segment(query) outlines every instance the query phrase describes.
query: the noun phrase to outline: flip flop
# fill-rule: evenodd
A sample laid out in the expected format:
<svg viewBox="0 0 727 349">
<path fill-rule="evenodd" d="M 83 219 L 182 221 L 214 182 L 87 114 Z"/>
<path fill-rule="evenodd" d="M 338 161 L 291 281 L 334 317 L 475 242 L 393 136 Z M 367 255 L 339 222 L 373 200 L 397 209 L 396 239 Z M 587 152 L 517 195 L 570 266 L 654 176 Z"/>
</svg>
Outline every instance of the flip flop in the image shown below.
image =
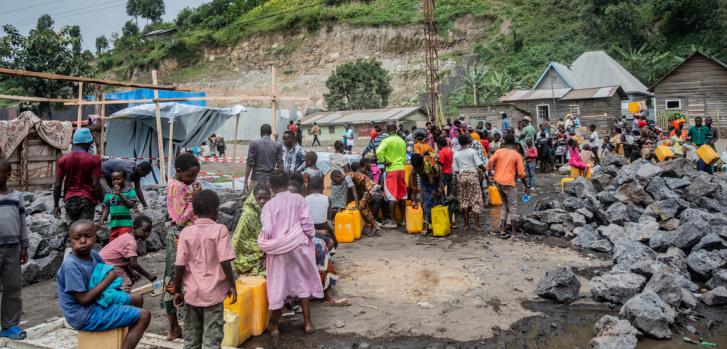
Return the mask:
<svg viewBox="0 0 727 349">
<path fill-rule="evenodd" d="M 509 239 L 511 236 L 511 234 L 507 232 L 503 233 L 504 232 L 500 232 L 499 235 L 500 238 L 505 239 Z"/>
<path fill-rule="evenodd" d="M 27 338 L 27 334 L 20 326 L 16 325 L 7 329 L 0 331 L 0 337 L 3 337 L 8 338 L 12 340 L 22 340 L 26 338 Z"/>
<path fill-rule="evenodd" d="M 345 298 L 343 298 L 333 302 L 325 302 L 325 300 L 322 304 L 323 306 L 338 307 L 345 307 L 350 306 L 353 304 Z"/>
<path fill-rule="evenodd" d="M 314 328 L 310 330 L 305 330 L 305 328 L 303 328 L 304 332 L 304 334 L 309 335 L 314 333 L 315 332 L 315 328 Z"/>
</svg>

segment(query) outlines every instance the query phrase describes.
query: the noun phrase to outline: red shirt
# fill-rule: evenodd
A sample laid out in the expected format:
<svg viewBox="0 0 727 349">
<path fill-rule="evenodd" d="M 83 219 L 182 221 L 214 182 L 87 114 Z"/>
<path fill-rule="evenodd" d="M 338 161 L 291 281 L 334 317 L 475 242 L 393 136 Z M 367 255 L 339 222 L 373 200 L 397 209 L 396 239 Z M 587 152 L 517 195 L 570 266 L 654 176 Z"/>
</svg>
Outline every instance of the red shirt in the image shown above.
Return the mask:
<svg viewBox="0 0 727 349">
<path fill-rule="evenodd" d="M 639 120 L 637 123 L 638 127 L 641 128 L 645 127 L 648 123 L 647 121 L 643 120 Z"/>
<path fill-rule="evenodd" d="M 97 203 L 99 199 L 95 197 L 93 186 L 93 179 L 102 177 L 101 162 L 101 158 L 83 151 L 73 151 L 62 156 L 57 162 L 57 168 L 56 177 L 65 178 L 64 185 L 64 202 L 73 197 L 80 197 L 88 199 L 91 203 Z"/>
<path fill-rule="evenodd" d="M 480 142 L 484 149 L 486 154 L 488 154 L 490 150 L 490 145 L 488 140 L 486 139 L 484 139 L 480 141 Z"/>
<path fill-rule="evenodd" d="M 294 124 L 292 124 L 288 126 L 288 130 L 292 132 L 293 134 L 297 134 L 297 126 Z"/>
<path fill-rule="evenodd" d="M 442 173 L 447 174 L 452 174 L 453 153 L 449 147 L 445 147 L 440 150 L 438 154 L 440 164 L 442 165 Z"/>
<path fill-rule="evenodd" d="M 378 135 L 378 132 L 374 129 L 372 129 L 370 133 L 370 137 L 372 141 L 376 139 Z"/>
</svg>

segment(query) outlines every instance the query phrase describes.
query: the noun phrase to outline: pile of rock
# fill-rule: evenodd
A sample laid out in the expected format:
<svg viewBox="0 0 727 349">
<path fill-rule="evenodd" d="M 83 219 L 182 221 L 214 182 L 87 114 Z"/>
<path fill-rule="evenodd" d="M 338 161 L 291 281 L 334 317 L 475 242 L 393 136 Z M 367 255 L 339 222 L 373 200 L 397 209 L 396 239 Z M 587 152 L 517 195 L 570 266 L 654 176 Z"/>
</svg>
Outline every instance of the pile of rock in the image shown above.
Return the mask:
<svg viewBox="0 0 727 349">
<path fill-rule="evenodd" d="M 52 279 L 55 275 L 62 262 L 67 245 L 66 237 L 68 226 L 65 220 L 57 218 L 52 215 L 53 202 L 51 190 L 24 193 L 24 199 L 26 207 L 26 221 L 29 231 L 29 261 L 22 267 L 23 285 L 29 284 Z M 144 188 L 144 195 L 149 207 L 139 213 L 149 216 L 153 222 L 152 232 L 145 243 L 139 243 L 137 252 L 141 256 L 147 253 L 160 250 L 165 247 L 167 230 L 165 224 L 169 220 L 166 205 L 166 186 L 149 186 Z M 229 229 L 233 231 L 239 218 L 242 201 L 241 192 L 218 190 L 221 204 L 218 221 Z M 108 242 L 109 233 L 107 227 L 97 231 L 99 247 Z M 101 218 L 100 204 L 97 208 L 96 219 Z M 64 211 L 61 217 L 65 217 Z"/>
<path fill-rule="evenodd" d="M 530 234 L 548 234 L 569 239 L 574 246 L 611 254 L 613 266 L 609 272 L 591 279 L 589 285 L 593 299 L 622 306 L 619 321 L 627 320 L 643 334 L 657 338 L 671 338 L 670 327 L 678 316 L 694 321 L 693 312 L 700 300 L 710 306 L 727 304 L 727 177 L 721 174 L 713 175 L 697 171 L 685 158 L 655 164 L 641 160 L 627 165 L 622 159 L 614 158 L 604 165 L 601 172 L 590 181 L 580 178 L 565 184 L 564 192 L 559 199 L 537 202 L 535 211 L 524 220 L 523 229 Z M 597 332 L 599 347 L 603 347 L 603 336 Z M 703 294 L 699 293 L 702 283 L 709 291 Z"/>
</svg>

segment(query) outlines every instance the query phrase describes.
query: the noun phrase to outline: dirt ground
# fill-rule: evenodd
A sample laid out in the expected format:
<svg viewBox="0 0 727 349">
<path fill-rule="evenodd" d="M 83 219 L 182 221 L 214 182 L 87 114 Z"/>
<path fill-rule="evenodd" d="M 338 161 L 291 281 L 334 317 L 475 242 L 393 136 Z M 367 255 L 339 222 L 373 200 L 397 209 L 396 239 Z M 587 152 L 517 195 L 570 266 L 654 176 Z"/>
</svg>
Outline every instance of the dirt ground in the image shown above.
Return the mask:
<svg viewBox="0 0 727 349">
<path fill-rule="evenodd" d="M 600 316 L 619 311 L 591 301 L 587 280 L 594 274 L 607 268 L 607 256 L 575 250 L 563 239 L 526 236 L 513 240 L 503 240 L 490 233 L 477 233 L 470 231 L 455 231 L 450 237 L 444 238 L 407 234 L 397 230 L 386 230 L 380 237 L 366 238 L 350 244 L 342 244 L 333 258 L 340 277 L 337 286 L 339 296 L 348 298 L 354 305 L 343 308 L 324 307 L 320 302 L 313 303 L 312 314 L 317 333 L 307 336 L 302 333 L 300 317 L 285 321 L 281 326 L 282 337 L 274 340 L 265 334 L 246 341 L 244 348 L 586 348 L 592 336 L 592 326 Z M 581 299 L 567 307 L 537 298 L 534 291 L 538 281 L 546 270 L 561 265 L 571 266 L 581 279 Z M 57 305 L 54 281 L 46 281 L 23 289 L 25 326 L 29 327 L 61 314 Z M 146 296 L 145 305 L 154 315 L 149 329 L 151 333 L 164 334 L 167 323 L 157 297 Z M 540 175 L 541 185 L 526 209 L 531 209 L 536 199 L 557 194 L 560 189 L 558 175 Z M 683 348 L 679 329 L 670 342 L 642 340 L 638 348 Z M 159 276 L 163 269 L 163 251 L 141 257 L 141 263 Z M 710 330 L 704 330 L 705 338 L 727 344 L 726 330 L 722 324 Z M 491 231 L 499 218 L 498 208 L 492 208 L 485 214 L 484 227 Z M 727 311 L 709 310 L 708 318 L 724 319 Z"/>
</svg>

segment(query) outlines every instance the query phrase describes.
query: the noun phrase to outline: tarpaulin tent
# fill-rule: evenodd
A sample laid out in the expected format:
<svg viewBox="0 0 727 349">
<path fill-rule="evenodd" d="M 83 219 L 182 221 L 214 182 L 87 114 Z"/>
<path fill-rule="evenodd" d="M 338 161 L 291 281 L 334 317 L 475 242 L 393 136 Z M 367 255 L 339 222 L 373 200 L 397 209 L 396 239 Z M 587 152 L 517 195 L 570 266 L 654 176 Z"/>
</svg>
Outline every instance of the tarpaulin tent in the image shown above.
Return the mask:
<svg viewBox="0 0 727 349">
<path fill-rule="evenodd" d="M 239 127 L 237 135 L 235 135 L 235 119 L 229 119 L 216 131 L 216 135 L 224 137 L 224 139 L 229 140 L 235 139 L 245 141 L 255 140 L 260 138 L 260 127 L 264 124 L 268 124 L 272 126 L 272 108 L 248 107 L 246 111 L 242 116 L 244 119 L 244 127 Z M 288 109 L 278 109 L 276 114 L 278 118 L 277 123 L 277 133 L 282 134 L 287 128 L 290 120 L 297 120 L 300 118 L 297 114 L 297 108 L 294 106 Z"/>
<path fill-rule="evenodd" d="M 107 119 L 106 152 L 110 157 L 144 158 L 158 159 L 158 152 L 155 104 L 145 104 L 128 108 L 115 113 Z M 174 122 L 172 141 L 174 155 L 180 147 L 191 147 L 198 146 L 212 134 L 229 118 L 240 113 L 245 109 L 241 106 L 235 106 L 231 108 L 207 108 L 177 103 L 160 103 L 164 152 L 165 157 L 168 153 L 169 129 L 169 123 Z M 147 184 L 160 183 L 158 167 L 154 166 L 152 175 L 145 177 L 141 183 Z"/>
<path fill-rule="evenodd" d="M 106 93 L 104 97 L 107 100 L 129 100 L 150 99 L 154 99 L 154 90 L 150 89 L 135 89 L 129 91 Z M 205 97 L 206 95 L 204 91 L 193 92 L 166 90 L 158 90 L 159 98 L 175 98 L 198 97 Z M 202 100 L 198 101 L 181 101 L 177 103 L 206 107 L 206 101 Z M 129 107 L 139 105 L 139 103 L 130 103 Z"/>
</svg>

